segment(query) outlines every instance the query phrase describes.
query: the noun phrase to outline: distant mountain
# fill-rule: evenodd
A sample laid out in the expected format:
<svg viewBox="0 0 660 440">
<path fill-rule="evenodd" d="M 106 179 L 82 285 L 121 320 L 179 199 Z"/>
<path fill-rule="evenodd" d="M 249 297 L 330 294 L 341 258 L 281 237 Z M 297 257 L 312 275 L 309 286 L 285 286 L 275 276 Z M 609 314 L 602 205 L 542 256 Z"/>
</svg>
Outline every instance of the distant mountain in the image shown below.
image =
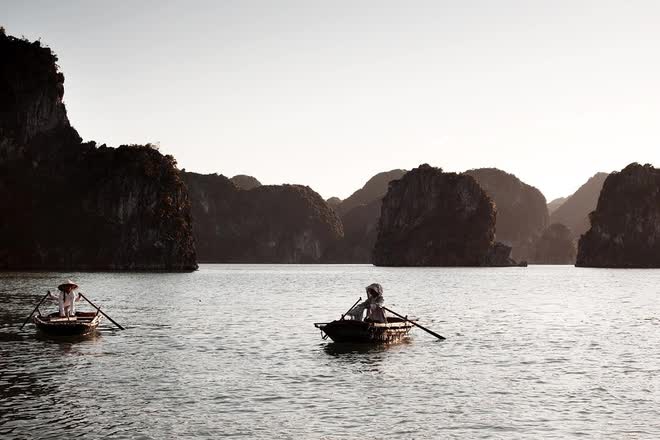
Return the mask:
<svg viewBox="0 0 660 440">
<path fill-rule="evenodd" d="M 336 198 L 328 199 L 328 204 L 340 215 L 344 231 L 344 237 L 328 249 L 323 261 L 331 263 L 371 263 L 373 250 L 377 234 L 377 230 L 383 196 L 387 192 L 389 183 L 402 177 L 407 172 L 403 170 L 392 170 L 377 174 L 368 180 L 366 184 L 343 202 Z M 334 203 L 339 200 L 339 204 Z"/>
<path fill-rule="evenodd" d="M 548 213 L 551 215 L 554 211 L 562 205 L 568 198 L 566 197 L 561 197 L 553 200 L 547 204 Z"/>
<path fill-rule="evenodd" d="M 583 234 L 590 228 L 589 213 L 595 209 L 604 183 L 609 174 L 601 172 L 593 176 L 551 214 L 550 219 L 550 223 L 561 223 L 568 227 L 572 232 L 575 239 L 579 238 Z"/>
<path fill-rule="evenodd" d="M 355 207 L 361 205 L 367 205 L 376 199 L 381 198 L 385 195 L 388 189 L 388 185 L 390 181 L 400 179 L 406 172 L 406 170 L 398 169 L 389 171 L 378 173 L 367 181 L 365 185 L 339 204 L 336 209 L 337 213 L 342 216 Z"/>
<path fill-rule="evenodd" d="M 473 176 L 495 203 L 497 212 L 496 231 L 496 240 L 512 247 L 512 257 L 517 260 L 526 260 L 530 258 L 534 241 L 545 229 L 549 222 L 546 199 L 538 189 L 523 182 L 514 175 L 495 168 L 484 168 L 465 171 L 465 174 Z"/>
<path fill-rule="evenodd" d="M 565 225 L 556 223 L 550 225 L 535 242 L 534 246 L 534 250 L 530 258 L 530 263 L 535 264 L 575 264 L 576 256 L 576 246 L 571 232 Z"/>
<path fill-rule="evenodd" d="M 334 209 L 341 204 L 342 200 L 337 197 L 332 197 L 328 199 L 327 198 L 326 202 L 330 207 Z"/>
<path fill-rule="evenodd" d="M 240 190 L 225 176 L 214 174 L 207 175 L 185 172 L 183 177 L 188 189 L 192 205 L 193 231 L 197 245 L 197 254 L 200 262 L 233 263 L 318 263 L 328 248 L 343 237 L 342 224 L 336 214 L 317 193 L 308 187 L 299 185 L 267 185 L 248 190 Z"/>
<path fill-rule="evenodd" d="M 247 175 L 235 175 L 230 179 L 234 185 L 238 188 L 245 190 L 249 190 L 263 185 L 254 177 Z"/>
<path fill-rule="evenodd" d="M 634 163 L 629 165 L 621 171 L 610 174 L 606 179 L 599 197 L 596 210 L 590 214 L 591 228 L 580 238 L 576 265 L 582 267 L 641 268 L 660 268 L 660 170 L 649 164 L 645 165 Z"/>
<path fill-rule="evenodd" d="M 324 261 L 328 263 L 372 263 L 372 253 L 376 239 L 377 233 L 378 222 L 380 215 L 382 201 L 380 198 L 373 200 L 370 204 L 356 206 L 343 216 L 341 219 L 344 231 L 344 237 L 333 245 L 324 256 Z"/>
</svg>

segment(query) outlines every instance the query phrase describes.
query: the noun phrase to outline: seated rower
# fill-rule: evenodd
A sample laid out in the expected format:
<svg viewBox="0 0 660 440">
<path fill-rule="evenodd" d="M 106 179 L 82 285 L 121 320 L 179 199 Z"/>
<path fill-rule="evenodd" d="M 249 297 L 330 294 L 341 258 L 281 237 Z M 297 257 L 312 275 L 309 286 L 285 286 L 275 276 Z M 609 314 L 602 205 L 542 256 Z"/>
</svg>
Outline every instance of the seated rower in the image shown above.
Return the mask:
<svg viewBox="0 0 660 440">
<path fill-rule="evenodd" d="M 354 320 L 363 320 L 364 311 L 366 310 L 366 317 L 363 321 L 386 323 L 387 321 L 384 311 L 382 307 L 384 305 L 383 290 L 381 285 L 377 283 L 374 283 L 366 287 L 367 295 L 367 300 L 354 307 L 347 315 L 351 317 Z"/>
<path fill-rule="evenodd" d="M 75 303 L 81 299 L 80 293 L 76 296 L 74 292 L 79 286 L 69 280 L 67 282 L 58 286 L 60 292 L 58 296 L 48 291 L 49 297 L 52 299 L 58 299 L 59 311 L 59 317 L 76 317 Z"/>
</svg>

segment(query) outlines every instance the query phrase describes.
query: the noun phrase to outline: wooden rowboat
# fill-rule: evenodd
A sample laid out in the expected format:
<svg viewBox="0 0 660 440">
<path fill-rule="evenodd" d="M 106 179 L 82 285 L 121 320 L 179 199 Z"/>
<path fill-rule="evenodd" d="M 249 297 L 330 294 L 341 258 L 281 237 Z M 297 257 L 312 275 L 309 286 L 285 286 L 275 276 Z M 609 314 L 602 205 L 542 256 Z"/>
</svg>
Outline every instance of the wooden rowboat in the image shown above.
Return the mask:
<svg viewBox="0 0 660 440">
<path fill-rule="evenodd" d="M 399 342 L 407 337 L 414 324 L 401 318 L 392 317 L 388 317 L 386 323 L 363 321 L 344 319 L 336 320 L 329 323 L 316 323 L 313 325 L 321 330 L 323 339 L 329 338 L 338 343 L 381 343 L 386 344 Z"/>
<path fill-rule="evenodd" d="M 58 311 L 45 316 L 39 314 L 33 316 L 33 322 L 40 331 L 50 335 L 59 336 L 84 335 L 93 332 L 98 326 L 102 316 L 97 312 L 77 312 L 75 317 L 60 317 Z"/>
</svg>

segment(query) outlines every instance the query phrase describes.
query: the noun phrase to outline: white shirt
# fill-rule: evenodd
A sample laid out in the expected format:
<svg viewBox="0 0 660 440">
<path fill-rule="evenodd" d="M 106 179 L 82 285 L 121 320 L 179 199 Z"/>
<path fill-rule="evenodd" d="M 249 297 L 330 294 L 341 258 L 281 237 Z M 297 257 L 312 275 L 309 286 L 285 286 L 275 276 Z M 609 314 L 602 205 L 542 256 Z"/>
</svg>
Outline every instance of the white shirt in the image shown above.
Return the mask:
<svg viewBox="0 0 660 440">
<path fill-rule="evenodd" d="M 67 293 L 60 291 L 59 296 L 55 296 L 55 295 L 49 292 L 49 297 L 53 299 L 58 299 L 59 311 L 60 316 L 75 316 L 75 302 L 80 300 L 81 297 L 79 293 L 76 298 L 76 294 L 72 291 Z"/>
</svg>

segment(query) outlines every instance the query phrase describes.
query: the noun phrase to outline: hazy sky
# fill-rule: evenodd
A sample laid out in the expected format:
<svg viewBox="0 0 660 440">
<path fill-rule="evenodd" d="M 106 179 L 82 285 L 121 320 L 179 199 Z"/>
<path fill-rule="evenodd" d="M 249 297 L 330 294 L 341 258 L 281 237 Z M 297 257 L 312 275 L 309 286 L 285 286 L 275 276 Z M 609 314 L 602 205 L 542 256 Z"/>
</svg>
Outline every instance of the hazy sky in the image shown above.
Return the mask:
<svg viewBox="0 0 660 440">
<path fill-rule="evenodd" d="M 124 143 L 160 142 L 162 152 L 175 155 L 181 168 L 202 173 L 251 174 L 264 183 L 305 183 L 325 196 L 347 197 L 376 172 L 428 163 L 453 171 L 489 166 L 498 167 L 539 188 L 550 199 L 572 193 L 595 172 L 617 170 L 634 161 L 660 164 L 660 2 L 611 1 L 311 1 L 59 1 L 0 1 L 0 22 L 11 35 L 39 38 L 58 54 L 65 77 L 65 100 L 72 123 L 84 139 L 115 146 Z"/>
</svg>

